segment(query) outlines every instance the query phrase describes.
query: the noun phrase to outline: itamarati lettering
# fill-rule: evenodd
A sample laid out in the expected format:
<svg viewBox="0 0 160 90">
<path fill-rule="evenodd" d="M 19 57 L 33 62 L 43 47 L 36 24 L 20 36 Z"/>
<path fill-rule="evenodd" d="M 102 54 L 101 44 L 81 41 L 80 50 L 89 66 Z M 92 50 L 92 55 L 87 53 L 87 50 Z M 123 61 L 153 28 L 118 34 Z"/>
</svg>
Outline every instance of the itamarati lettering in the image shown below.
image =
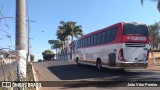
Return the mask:
<svg viewBox="0 0 160 90">
<path fill-rule="evenodd" d="M 133 36 L 131 36 L 127 39 L 132 40 L 140 40 L 145 41 L 146 39 L 146 37 Z"/>
</svg>

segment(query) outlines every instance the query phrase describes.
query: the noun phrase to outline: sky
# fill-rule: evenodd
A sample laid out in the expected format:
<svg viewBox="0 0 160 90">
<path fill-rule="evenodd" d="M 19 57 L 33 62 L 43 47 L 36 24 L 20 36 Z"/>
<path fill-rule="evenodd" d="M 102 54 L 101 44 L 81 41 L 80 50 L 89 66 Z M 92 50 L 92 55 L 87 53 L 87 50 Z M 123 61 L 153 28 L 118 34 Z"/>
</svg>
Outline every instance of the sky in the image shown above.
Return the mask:
<svg viewBox="0 0 160 90">
<path fill-rule="evenodd" d="M 157 2 L 152 2 L 149 0 L 144 0 L 144 4 L 142 7 L 140 0 L 28 0 L 28 7 L 29 15 L 30 19 L 35 21 L 37 22 L 31 22 L 30 24 L 31 32 L 30 37 L 32 38 L 31 41 L 31 52 L 35 57 L 35 62 L 39 59 L 43 59 L 42 54 L 43 51 L 48 49 L 51 50 L 51 45 L 49 43 L 48 45 L 48 40 L 53 40 L 57 39 L 56 35 L 55 35 L 59 25 L 60 25 L 60 21 L 72 21 L 77 22 L 77 25 L 81 25 L 84 33 L 85 34 L 98 30 L 119 22 L 140 22 L 144 23 L 148 25 L 154 24 L 156 22 L 160 21 L 160 14 L 157 9 Z M 2 7 L 2 10 L 0 14 L 6 17 L 14 17 L 12 18 L 4 19 L 0 21 L 0 48 L 8 48 L 10 45 L 12 49 L 15 49 L 15 15 L 16 9 L 15 11 L 16 0 L 0 0 L 0 7 Z M 11 42 L 9 38 L 7 38 L 7 35 L 8 33 L 11 37 Z M 26 35 L 28 34 L 26 29 Z M 52 50 L 54 52 L 55 54 L 55 50 Z M 27 44 L 27 39 L 26 42 Z M 26 49 L 27 51 L 27 46 Z"/>
</svg>

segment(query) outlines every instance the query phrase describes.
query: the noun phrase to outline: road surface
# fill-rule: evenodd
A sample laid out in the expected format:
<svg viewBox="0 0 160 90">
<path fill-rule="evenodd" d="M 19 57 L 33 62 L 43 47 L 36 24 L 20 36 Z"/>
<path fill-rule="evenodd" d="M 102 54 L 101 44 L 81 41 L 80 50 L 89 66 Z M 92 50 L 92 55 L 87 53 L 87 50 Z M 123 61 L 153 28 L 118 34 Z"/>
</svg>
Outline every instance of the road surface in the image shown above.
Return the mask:
<svg viewBox="0 0 160 90">
<path fill-rule="evenodd" d="M 120 87 L 122 86 L 120 85 L 124 86 L 123 82 L 127 83 L 129 81 L 160 81 L 160 71 L 156 70 L 157 71 L 143 69 L 133 70 L 129 70 L 123 71 L 113 70 L 103 69 L 102 71 L 98 71 L 95 66 L 90 66 L 86 65 L 78 66 L 72 61 L 49 61 L 45 62 L 35 63 L 33 65 L 39 73 L 40 74 L 41 74 L 38 78 L 37 76 L 37 81 L 56 81 L 51 83 L 53 84 L 53 83 L 55 84 L 54 88 L 59 89 L 66 89 L 70 90 L 71 89 L 76 90 L 74 89 L 83 90 L 84 88 L 84 87 L 90 90 L 113 90 L 129 90 L 127 89 L 133 90 L 137 89 L 138 90 L 160 90 L 160 87 Z M 98 82 L 97 81 L 100 81 L 107 82 L 108 85 L 103 85 L 97 86 Z M 68 85 L 58 86 L 63 80 L 63 82 L 68 81 L 66 82 L 70 81 Z M 108 81 L 118 81 L 115 83 L 108 83 Z M 85 84 L 79 84 L 79 82 L 85 82 Z M 93 83 L 95 81 L 97 82 L 95 83 L 97 84 Z M 79 85 L 75 87 L 74 85 Z M 51 87 L 50 90 L 52 90 Z M 89 82 L 90 80 L 91 82 Z M 68 83 L 64 83 L 66 84 Z M 127 86 L 127 84 L 125 85 Z M 42 90 L 44 90 L 43 88 Z M 45 90 L 47 90 L 46 88 Z M 58 82 L 59 81 L 61 82 Z"/>
</svg>

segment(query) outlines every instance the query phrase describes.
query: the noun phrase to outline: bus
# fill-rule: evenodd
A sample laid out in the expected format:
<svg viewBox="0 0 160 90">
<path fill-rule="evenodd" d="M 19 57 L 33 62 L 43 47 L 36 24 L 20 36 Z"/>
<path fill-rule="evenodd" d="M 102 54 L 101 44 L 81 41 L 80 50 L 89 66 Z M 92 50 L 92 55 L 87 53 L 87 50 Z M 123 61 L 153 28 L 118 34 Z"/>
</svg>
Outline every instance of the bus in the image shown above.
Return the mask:
<svg viewBox="0 0 160 90">
<path fill-rule="evenodd" d="M 147 25 L 141 23 L 133 22 L 122 22 L 115 24 L 100 30 L 95 31 L 85 35 L 79 38 L 75 44 L 75 61 L 78 65 L 83 64 L 95 65 L 98 69 L 102 69 L 104 67 L 118 69 L 123 69 L 121 70 L 128 69 L 135 69 L 139 68 L 142 69 L 147 68 L 148 64 L 149 50 L 149 31 Z"/>
</svg>

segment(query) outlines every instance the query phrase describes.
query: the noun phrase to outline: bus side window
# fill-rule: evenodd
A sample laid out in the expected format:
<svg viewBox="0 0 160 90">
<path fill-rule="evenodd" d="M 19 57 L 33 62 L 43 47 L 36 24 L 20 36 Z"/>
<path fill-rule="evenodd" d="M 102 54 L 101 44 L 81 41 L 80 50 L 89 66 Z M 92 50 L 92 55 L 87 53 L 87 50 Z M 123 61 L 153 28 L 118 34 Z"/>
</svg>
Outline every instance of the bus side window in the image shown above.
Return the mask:
<svg viewBox="0 0 160 90">
<path fill-rule="evenodd" d="M 79 43 L 79 48 L 81 48 L 81 40 L 77 41 L 79 42 L 78 45 Z"/>
<path fill-rule="evenodd" d="M 83 47 L 85 47 L 85 37 L 83 40 Z"/>
<path fill-rule="evenodd" d="M 102 32 L 102 37 L 101 42 L 102 44 L 105 43 L 105 32 Z"/>
<path fill-rule="evenodd" d="M 91 36 L 91 47 L 94 43 L 94 36 Z"/>
<path fill-rule="evenodd" d="M 79 41 L 77 39 L 77 43 L 74 45 L 76 45 L 76 49 L 79 48 Z"/>
<path fill-rule="evenodd" d="M 117 27 L 115 27 L 111 29 L 111 40 L 114 40 L 116 36 L 117 32 Z"/>
<path fill-rule="evenodd" d="M 110 42 L 111 36 L 110 38 L 111 30 L 107 30 L 106 33 L 106 42 Z"/>
<path fill-rule="evenodd" d="M 88 46 L 92 45 L 91 44 L 91 37 L 88 37 Z"/>
<path fill-rule="evenodd" d="M 83 39 L 81 39 L 81 47 L 83 47 Z"/>
<path fill-rule="evenodd" d="M 97 43 L 97 35 L 94 35 L 94 44 L 92 45 L 96 45 Z"/>
<path fill-rule="evenodd" d="M 85 47 L 88 46 L 88 38 L 85 38 Z"/>
<path fill-rule="evenodd" d="M 101 33 L 99 33 L 98 36 L 97 40 L 97 44 L 101 44 Z"/>
</svg>

